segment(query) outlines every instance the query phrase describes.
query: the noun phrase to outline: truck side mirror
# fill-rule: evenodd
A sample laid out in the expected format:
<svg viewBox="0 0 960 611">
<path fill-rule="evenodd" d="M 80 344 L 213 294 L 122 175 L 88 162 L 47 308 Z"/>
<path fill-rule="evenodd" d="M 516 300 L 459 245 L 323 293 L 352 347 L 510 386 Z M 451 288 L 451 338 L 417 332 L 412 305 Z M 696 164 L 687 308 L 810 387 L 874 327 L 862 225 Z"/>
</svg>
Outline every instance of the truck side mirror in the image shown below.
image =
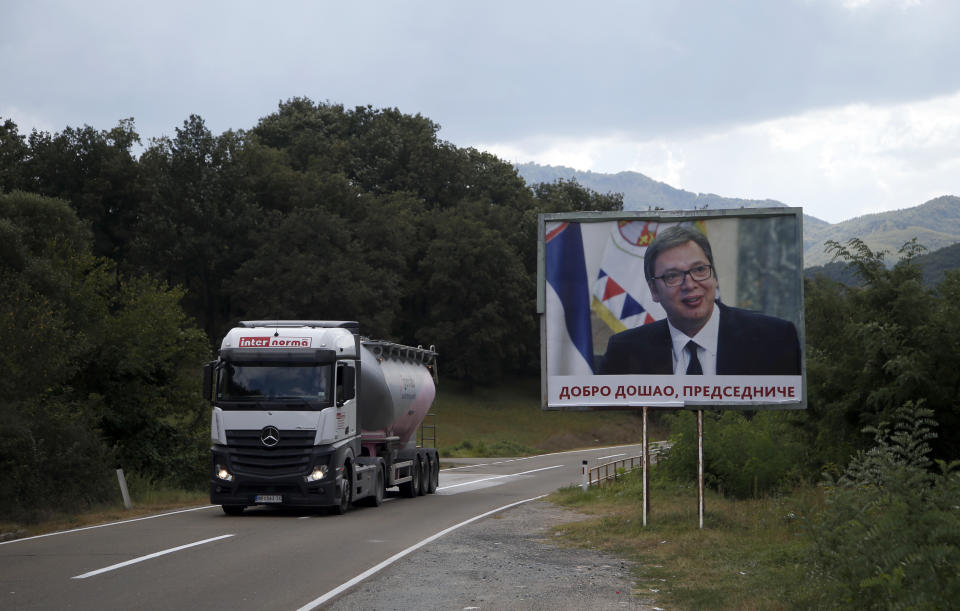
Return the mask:
<svg viewBox="0 0 960 611">
<path fill-rule="evenodd" d="M 203 374 L 203 387 L 202 385 L 203 398 L 208 402 L 212 402 L 213 388 L 215 369 L 215 360 L 214 362 L 210 362 L 204 365 Z"/>
</svg>

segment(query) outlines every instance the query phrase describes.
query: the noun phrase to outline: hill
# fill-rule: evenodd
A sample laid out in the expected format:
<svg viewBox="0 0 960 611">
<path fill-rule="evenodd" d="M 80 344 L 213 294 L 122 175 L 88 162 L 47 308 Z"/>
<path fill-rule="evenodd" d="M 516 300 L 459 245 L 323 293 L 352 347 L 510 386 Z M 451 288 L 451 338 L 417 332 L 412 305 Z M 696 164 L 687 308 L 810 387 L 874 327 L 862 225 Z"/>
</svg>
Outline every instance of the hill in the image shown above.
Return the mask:
<svg viewBox="0 0 960 611">
<path fill-rule="evenodd" d="M 916 257 L 915 261 L 922 271 L 924 283 L 929 286 L 934 286 L 943 280 L 946 271 L 960 268 L 960 242 L 923 255 Z M 849 286 L 861 285 L 861 281 L 849 266 L 841 262 L 831 262 L 824 265 L 820 265 L 807 267 L 804 271 L 806 277 L 811 278 L 821 275 Z M 888 257 L 889 263 L 895 263 L 898 258 L 895 252 Z"/>
<path fill-rule="evenodd" d="M 860 237 L 872 250 L 887 250 L 892 254 L 887 258 L 891 264 L 897 261 L 896 253 L 903 244 L 914 237 L 932 252 L 960 242 L 960 198 L 953 196 L 943 196 L 912 208 L 868 215 L 833 224 L 804 213 L 804 267 L 824 265 L 830 262 L 830 256 L 823 246 L 828 239 L 843 243 L 854 237 Z M 560 180 L 574 180 L 581 185 L 600 193 L 622 193 L 625 210 L 648 210 L 658 207 L 669 210 L 779 207 L 788 205 L 775 200 L 755 200 L 689 192 L 652 179 L 638 172 L 627 171 L 610 174 L 583 171 L 561 166 L 544 166 L 529 163 L 516 165 L 518 173 L 529 184 Z"/>
<path fill-rule="evenodd" d="M 675 188 L 667 184 L 652 179 L 638 172 L 626 171 L 610 174 L 581 171 L 561 166 L 543 166 L 532 163 L 516 165 L 518 173 L 529 184 L 544 182 L 553 182 L 560 179 L 574 180 L 581 185 L 600 193 L 622 193 L 625 210 L 646 210 L 658 207 L 669 210 L 700 209 L 704 208 L 715 209 L 734 208 L 781 207 L 787 204 L 773 200 L 754 200 L 739 198 L 729 198 L 711 194 L 701 194 Z"/>
<path fill-rule="evenodd" d="M 892 254 L 887 258 L 891 264 L 896 262 L 899 248 L 914 237 L 931 252 L 960 242 L 960 196 L 942 196 L 915 207 L 857 217 L 840 223 L 817 226 L 807 225 L 805 216 L 804 234 L 805 266 L 820 265 L 830 262 L 830 255 L 824 251 L 823 244 L 828 240 L 834 240 L 842 243 L 854 237 L 860 237 L 873 250 L 887 250 Z"/>
</svg>

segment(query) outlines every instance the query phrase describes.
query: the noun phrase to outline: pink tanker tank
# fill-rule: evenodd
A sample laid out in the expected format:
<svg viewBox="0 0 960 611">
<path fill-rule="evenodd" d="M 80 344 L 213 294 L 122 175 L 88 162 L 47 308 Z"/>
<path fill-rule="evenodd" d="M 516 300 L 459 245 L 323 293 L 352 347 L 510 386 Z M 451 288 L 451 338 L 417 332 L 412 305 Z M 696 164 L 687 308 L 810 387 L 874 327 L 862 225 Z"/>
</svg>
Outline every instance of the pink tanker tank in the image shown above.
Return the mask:
<svg viewBox="0 0 960 611">
<path fill-rule="evenodd" d="M 360 350 L 362 373 L 360 377 L 359 396 L 362 412 L 358 415 L 364 443 L 394 437 L 398 438 L 400 446 L 413 447 L 416 442 L 416 432 L 429 410 L 436 393 L 436 387 L 428 365 L 432 365 L 437 354 L 433 351 L 374 340 L 362 340 Z"/>
</svg>

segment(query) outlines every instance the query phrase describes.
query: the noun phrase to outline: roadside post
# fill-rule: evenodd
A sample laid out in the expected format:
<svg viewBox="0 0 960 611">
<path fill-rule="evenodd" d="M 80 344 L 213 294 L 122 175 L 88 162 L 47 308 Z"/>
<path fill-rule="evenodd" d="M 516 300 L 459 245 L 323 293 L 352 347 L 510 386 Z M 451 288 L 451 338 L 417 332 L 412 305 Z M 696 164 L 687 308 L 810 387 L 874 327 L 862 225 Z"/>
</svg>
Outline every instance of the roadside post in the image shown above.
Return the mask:
<svg viewBox="0 0 960 611">
<path fill-rule="evenodd" d="M 703 444 L 703 410 L 697 410 L 697 417 L 698 454 L 698 506 L 699 528 L 703 530 L 704 522 L 704 467 Z"/>
<path fill-rule="evenodd" d="M 122 468 L 117 468 L 116 471 L 119 485 L 121 492 L 124 505 L 127 510 L 131 509 L 132 505 L 124 473 Z"/>
<path fill-rule="evenodd" d="M 581 485 L 583 493 L 587 491 L 589 486 L 589 478 L 588 461 L 583 459 L 582 464 L 582 483 Z"/>
<path fill-rule="evenodd" d="M 643 480 L 642 491 L 642 522 L 644 527 L 647 527 L 649 507 L 649 462 L 650 460 L 648 438 L 648 407 L 643 405 L 642 410 L 642 475 Z"/>
</svg>

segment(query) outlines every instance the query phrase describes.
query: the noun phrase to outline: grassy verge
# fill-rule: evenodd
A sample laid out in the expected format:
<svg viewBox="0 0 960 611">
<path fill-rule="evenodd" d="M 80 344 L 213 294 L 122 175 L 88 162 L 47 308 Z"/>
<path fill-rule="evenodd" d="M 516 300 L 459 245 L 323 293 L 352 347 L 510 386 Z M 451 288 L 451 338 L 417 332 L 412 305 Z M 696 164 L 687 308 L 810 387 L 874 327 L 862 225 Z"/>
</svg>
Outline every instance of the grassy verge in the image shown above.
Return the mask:
<svg viewBox="0 0 960 611">
<path fill-rule="evenodd" d="M 807 583 L 805 561 L 807 554 L 802 522 L 795 516 L 802 515 L 821 502 L 817 489 L 800 489 L 788 496 L 750 500 L 732 500 L 708 493 L 705 502 L 705 523 L 702 531 L 698 526 L 696 487 L 661 481 L 652 481 L 647 527 L 643 527 L 641 508 L 642 491 L 640 477 L 635 472 L 623 481 L 584 493 L 578 488 L 567 488 L 552 494 L 549 500 L 594 516 L 586 521 L 564 525 L 555 531 L 553 541 L 565 545 L 603 550 L 634 562 L 635 593 L 674 608 L 747 609 L 779 609 L 805 606 Z"/>
<path fill-rule="evenodd" d="M 119 488 L 117 493 L 118 499 L 115 503 L 92 506 L 81 511 L 49 511 L 25 521 L 0 521 L 0 539 L 20 538 L 140 517 L 182 508 L 199 506 L 209 504 L 209 494 L 205 491 L 189 491 L 154 485 L 130 477 L 128 481 L 131 496 L 132 508 L 127 510 L 120 499 Z"/>
</svg>

